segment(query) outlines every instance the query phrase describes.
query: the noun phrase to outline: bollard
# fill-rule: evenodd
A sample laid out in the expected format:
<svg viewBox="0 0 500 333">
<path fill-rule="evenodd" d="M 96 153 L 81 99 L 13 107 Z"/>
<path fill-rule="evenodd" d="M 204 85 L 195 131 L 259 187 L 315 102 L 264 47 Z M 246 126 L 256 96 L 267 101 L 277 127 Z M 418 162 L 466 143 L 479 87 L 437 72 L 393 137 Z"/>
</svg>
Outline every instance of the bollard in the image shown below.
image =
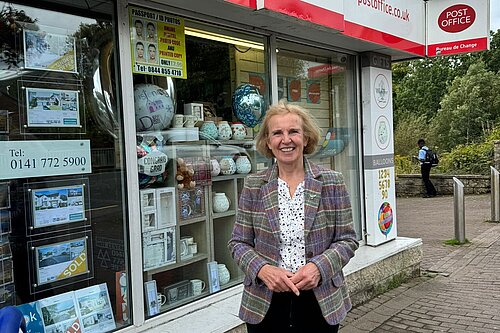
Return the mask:
<svg viewBox="0 0 500 333">
<path fill-rule="evenodd" d="M 455 239 L 459 241 L 461 244 L 465 243 L 465 214 L 464 191 L 464 185 L 460 180 L 453 176 L 454 198 L 454 211 L 455 233 Z"/>
<path fill-rule="evenodd" d="M 490 165 L 491 181 L 490 179 L 491 187 L 491 191 L 490 195 L 491 201 L 491 221 L 500 222 L 500 174 L 498 170 Z"/>
</svg>

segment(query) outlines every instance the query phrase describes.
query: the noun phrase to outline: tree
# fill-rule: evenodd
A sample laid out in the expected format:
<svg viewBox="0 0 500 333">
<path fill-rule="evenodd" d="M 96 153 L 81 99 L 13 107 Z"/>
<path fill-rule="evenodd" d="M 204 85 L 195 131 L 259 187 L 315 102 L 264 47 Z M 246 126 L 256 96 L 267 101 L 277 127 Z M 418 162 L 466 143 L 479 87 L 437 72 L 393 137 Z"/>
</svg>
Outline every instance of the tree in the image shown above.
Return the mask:
<svg viewBox="0 0 500 333">
<path fill-rule="evenodd" d="M 485 65 L 481 60 L 475 64 L 471 65 L 465 76 L 455 78 L 447 93 L 443 98 L 441 104 L 441 108 L 438 112 L 433 121 L 433 137 L 438 143 L 440 148 L 448 150 L 459 144 L 478 142 L 492 129 L 494 125 L 500 123 L 500 80 L 495 73 L 487 70 Z"/>
<path fill-rule="evenodd" d="M 393 80 L 394 121 L 396 125 L 400 119 L 410 114 L 415 114 L 423 116 L 426 122 L 431 120 L 437 112 L 442 97 L 446 91 L 454 76 L 453 70 L 453 62 L 449 61 L 448 57 L 437 57 L 435 58 L 413 60 L 406 64 L 396 64 L 392 67 L 396 74 Z M 404 76 L 400 75 L 404 73 Z"/>
<path fill-rule="evenodd" d="M 500 28 L 496 33 L 492 31 L 490 33 L 491 38 L 490 39 L 490 50 L 481 53 L 481 57 L 485 64 L 487 69 L 497 74 L 500 70 Z"/>
<path fill-rule="evenodd" d="M 22 22 L 29 23 L 35 23 L 36 21 L 25 14 L 24 10 L 18 10 L 10 5 L 4 4 L 0 10 L 0 66 L 2 61 L 7 65 L 5 69 L 9 69 L 13 67 L 18 67 L 19 62 L 22 60 L 20 51 L 19 53 L 16 46 L 16 35 L 22 31 Z"/>
<path fill-rule="evenodd" d="M 394 131 L 394 140 L 397 144 L 394 148 L 395 155 L 408 156 L 415 155 L 417 148 L 417 140 L 421 138 L 427 138 L 429 130 L 425 118 L 416 114 L 407 114 L 398 123 Z"/>
</svg>

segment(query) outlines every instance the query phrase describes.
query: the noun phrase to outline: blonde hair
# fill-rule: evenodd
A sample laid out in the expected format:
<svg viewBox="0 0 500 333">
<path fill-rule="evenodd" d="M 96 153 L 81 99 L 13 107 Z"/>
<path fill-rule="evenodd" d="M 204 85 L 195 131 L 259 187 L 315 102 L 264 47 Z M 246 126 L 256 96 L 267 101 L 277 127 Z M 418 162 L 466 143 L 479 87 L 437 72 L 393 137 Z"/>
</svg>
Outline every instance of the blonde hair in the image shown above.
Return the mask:
<svg viewBox="0 0 500 333">
<path fill-rule="evenodd" d="M 304 147 L 304 154 L 311 154 L 315 152 L 318 143 L 319 143 L 321 131 L 315 119 L 311 116 L 309 111 L 297 105 L 287 103 L 286 100 L 280 100 L 277 104 L 271 105 L 267 111 L 260 127 L 260 130 L 256 138 L 256 148 L 259 153 L 266 157 L 271 158 L 275 156 L 268 147 L 269 128 L 269 122 L 272 117 L 276 115 L 284 115 L 290 113 L 294 114 L 300 117 L 302 121 L 302 125 L 304 133 L 304 140 L 307 141 L 307 146 Z"/>
</svg>

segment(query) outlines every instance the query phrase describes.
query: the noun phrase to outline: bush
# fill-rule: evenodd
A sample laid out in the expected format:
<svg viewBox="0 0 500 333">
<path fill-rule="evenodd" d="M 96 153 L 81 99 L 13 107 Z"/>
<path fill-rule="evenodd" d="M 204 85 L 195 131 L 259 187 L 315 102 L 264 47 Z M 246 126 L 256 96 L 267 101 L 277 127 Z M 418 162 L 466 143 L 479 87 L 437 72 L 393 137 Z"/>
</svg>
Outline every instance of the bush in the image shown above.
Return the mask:
<svg viewBox="0 0 500 333">
<path fill-rule="evenodd" d="M 450 153 L 443 154 L 440 158 L 440 168 L 443 173 L 450 174 L 471 174 L 490 175 L 490 165 L 492 165 L 493 157 L 493 144 L 488 142 L 465 145 L 460 145 L 452 149 Z"/>
<path fill-rule="evenodd" d="M 409 156 L 407 156 L 395 155 L 395 173 L 398 174 L 411 174 L 420 173 L 420 165 L 418 161 Z"/>
</svg>

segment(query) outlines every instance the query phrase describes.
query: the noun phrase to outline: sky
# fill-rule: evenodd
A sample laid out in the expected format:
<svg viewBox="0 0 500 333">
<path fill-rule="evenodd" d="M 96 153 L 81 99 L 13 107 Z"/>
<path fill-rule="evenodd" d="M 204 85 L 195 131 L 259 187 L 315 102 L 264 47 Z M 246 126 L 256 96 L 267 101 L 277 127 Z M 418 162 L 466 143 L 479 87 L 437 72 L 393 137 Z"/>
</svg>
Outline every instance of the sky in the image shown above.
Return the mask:
<svg viewBox="0 0 500 333">
<path fill-rule="evenodd" d="M 499 28 L 500 30 L 500 0 L 490 0 L 490 30 L 493 30 L 495 33 Z"/>
</svg>

